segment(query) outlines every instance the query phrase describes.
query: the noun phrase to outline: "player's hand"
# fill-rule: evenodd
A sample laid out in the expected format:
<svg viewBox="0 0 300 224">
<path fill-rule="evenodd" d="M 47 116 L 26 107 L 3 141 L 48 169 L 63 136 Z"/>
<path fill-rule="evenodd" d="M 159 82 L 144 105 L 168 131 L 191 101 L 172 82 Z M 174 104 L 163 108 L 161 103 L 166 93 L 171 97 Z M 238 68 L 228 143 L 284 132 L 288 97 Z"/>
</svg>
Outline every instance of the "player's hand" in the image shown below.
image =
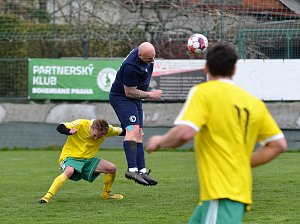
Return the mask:
<svg viewBox="0 0 300 224">
<path fill-rule="evenodd" d="M 69 133 L 72 135 L 77 133 L 77 129 L 75 128 L 71 128 L 73 129 L 70 129 Z"/>
<path fill-rule="evenodd" d="M 147 142 L 146 145 L 146 151 L 149 153 L 151 153 L 160 149 L 160 144 L 162 137 L 163 136 L 156 135 L 151 137 L 150 137 Z"/>
<path fill-rule="evenodd" d="M 150 92 L 148 92 L 149 96 L 150 99 L 157 100 L 161 99 L 162 95 L 162 90 L 154 90 Z"/>
</svg>

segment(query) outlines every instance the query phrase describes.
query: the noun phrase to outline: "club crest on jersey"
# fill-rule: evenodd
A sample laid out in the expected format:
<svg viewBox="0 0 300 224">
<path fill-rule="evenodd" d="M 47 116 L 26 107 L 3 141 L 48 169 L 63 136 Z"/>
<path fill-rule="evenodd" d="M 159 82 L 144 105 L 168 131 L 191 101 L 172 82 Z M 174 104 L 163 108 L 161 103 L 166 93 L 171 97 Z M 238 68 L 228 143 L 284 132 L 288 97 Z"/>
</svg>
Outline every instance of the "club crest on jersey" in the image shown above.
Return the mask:
<svg viewBox="0 0 300 224">
<path fill-rule="evenodd" d="M 130 122 L 135 122 L 136 121 L 136 117 L 133 115 L 129 117 Z"/>
</svg>

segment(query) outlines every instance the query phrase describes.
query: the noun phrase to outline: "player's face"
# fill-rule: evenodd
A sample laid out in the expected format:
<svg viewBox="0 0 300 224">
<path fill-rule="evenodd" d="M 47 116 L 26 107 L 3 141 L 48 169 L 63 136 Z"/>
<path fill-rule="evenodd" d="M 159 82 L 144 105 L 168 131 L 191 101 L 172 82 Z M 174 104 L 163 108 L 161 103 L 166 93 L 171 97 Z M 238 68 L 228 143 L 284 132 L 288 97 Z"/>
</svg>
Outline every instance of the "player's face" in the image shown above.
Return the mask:
<svg viewBox="0 0 300 224">
<path fill-rule="evenodd" d="M 154 61 L 155 56 L 155 52 L 154 52 L 150 54 L 149 53 L 147 54 L 141 54 L 138 56 L 142 59 L 141 60 L 148 64 L 153 63 Z"/>
<path fill-rule="evenodd" d="M 98 139 L 104 136 L 104 133 L 93 128 L 91 128 L 90 131 L 91 137 L 95 139 Z"/>
<path fill-rule="evenodd" d="M 153 61 L 154 63 L 154 57 L 146 57 L 142 60 L 148 64 L 152 63 Z"/>
</svg>

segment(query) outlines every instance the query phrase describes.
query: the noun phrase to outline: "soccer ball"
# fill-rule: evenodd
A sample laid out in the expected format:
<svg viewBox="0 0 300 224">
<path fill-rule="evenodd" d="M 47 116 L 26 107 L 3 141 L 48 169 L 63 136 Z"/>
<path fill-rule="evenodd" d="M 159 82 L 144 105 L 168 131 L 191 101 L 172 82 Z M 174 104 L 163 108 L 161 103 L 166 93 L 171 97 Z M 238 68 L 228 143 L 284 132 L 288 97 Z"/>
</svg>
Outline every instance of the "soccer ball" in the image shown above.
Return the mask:
<svg viewBox="0 0 300 224">
<path fill-rule="evenodd" d="M 208 45 L 208 41 L 206 37 L 202 34 L 193 34 L 188 38 L 188 42 L 187 44 L 188 50 L 194 54 L 204 53 L 207 49 Z"/>
</svg>

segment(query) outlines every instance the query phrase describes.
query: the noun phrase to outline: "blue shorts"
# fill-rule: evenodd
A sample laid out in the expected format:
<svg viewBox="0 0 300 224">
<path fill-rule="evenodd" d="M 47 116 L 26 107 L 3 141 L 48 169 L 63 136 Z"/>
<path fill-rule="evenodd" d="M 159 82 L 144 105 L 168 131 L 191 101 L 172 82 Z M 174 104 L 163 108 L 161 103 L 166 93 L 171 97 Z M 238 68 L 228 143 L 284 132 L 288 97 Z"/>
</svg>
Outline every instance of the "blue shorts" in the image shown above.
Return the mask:
<svg viewBox="0 0 300 224">
<path fill-rule="evenodd" d="M 143 113 L 142 104 L 140 100 L 136 100 L 130 99 L 126 97 L 120 96 L 115 96 L 111 94 L 109 99 L 110 103 L 114 110 L 121 124 L 121 127 L 125 130 L 126 127 L 130 125 L 139 125 L 141 129 L 142 127 L 143 129 Z"/>
</svg>

